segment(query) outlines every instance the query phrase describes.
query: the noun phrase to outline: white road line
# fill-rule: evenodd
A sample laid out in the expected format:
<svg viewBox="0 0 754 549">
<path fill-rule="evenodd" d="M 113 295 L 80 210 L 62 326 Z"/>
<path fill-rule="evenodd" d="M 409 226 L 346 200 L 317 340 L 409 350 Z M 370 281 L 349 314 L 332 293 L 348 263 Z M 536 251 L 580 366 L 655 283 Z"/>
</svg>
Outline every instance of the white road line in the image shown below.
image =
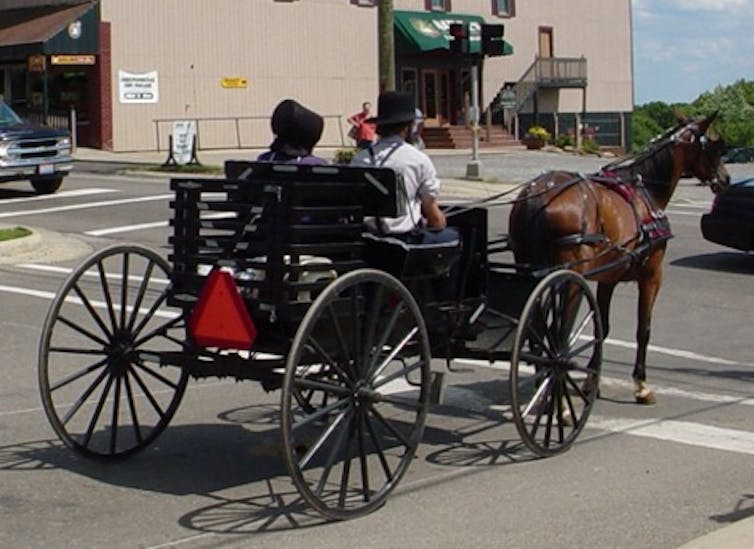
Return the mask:
<svg viewBox="0 0 754 549">
<path fill-rule="evenodd" d="M 13 212 L 0 213 L 0 218 L 7 218 L 60 212 L 93 208 L 100 208 L 110 206 L 115 206 L 124 204 L 145 202 L 166 200 L 174 197 L 174 194 L 163 194 L 150 196 L 116 200 L 93 202 L 63 206 Z"/>
<path fill-rule="evenodd" d="M 85 231 L 84 234 L 92 236 L 101 236 L 139 230 L 169 226 L 167 221 L 160 221 L 158 222 L 153 222 L 128 225 Z"/>
<path fill-rule="evenodd" d="M 626 434 L 662 440 L 707 448 L 754 455 L 754 432 L 717 427 L 699 423 L 670 420 L 639 420 L 620 418 L 609 418 L 592 415 L 587 422 L 586 428 Z"/>
<path fill-rule="evenodd" d="M 101 236 L 146 229 L 168 226 L 168 221 L 159 221 L 157 222 L 153 222 L 120 226 L 98 229 L 87 231 L 83 234 L 94 236 Z M 218 212 L 210 214 L 201 215 L 201 219 L 209 219 L 228 218 L 237 215 L 233 212 Z"/>
<path fill-rule="evenodd" d="M 750 406 L 754 406 L 754 397 L 742 396 L 725 395 L 698 391 L 692 391 L 659 385 L 651 384 L 652 389 L 659 394 L 668 396 L 688 399 L 697 401 Z M 497 361 L 490 363 L 486 361 L 474 359 L 455 359 L 454 363 L 461 364 L 504 371 L 510 371 L 510 363 L 506 361 Z M 601 387 L 607 386 L 620 387 L 632 391 L 634 387 L 632 380 L 601 376 L 600 383 Z M 531 367 L 523 366 L 523 370 L 526 371 Z M 627 370 L 627 376 L 631 375 Z"/>
<path fill-rule="evenodd" d="M 19 264 L 17 267 L 44 272 L 68 275 L 73 271 L 73 269 L 56 266 L 39 264 Z M 120 281 L 122 277 L 122 274 L 105 273 L 106 280 Z M 157 277 L 153 277 L 149 280 L 156 284 L 165 285 L 169 284 L 170 280 Z M 83 276 L 91 278 L 99 278 L 99 274 L 97 270 L 91 269 L 83 273 Z M 129 275 L 128 280 L 136 282 L 140 282 L 142 278 L 141 276 Z"/>
<path fill-rule="evenodd" d="M 41 298 L 51 300 L 56 297 L 56 293 L 45 291 L 34 290 L 12 286 L 0 285 L 0 292 L 4 292 Z M 165 311 L 157 310 L 152 315 L 164 318 L 176 318 L 180 313 L 172 311 Z M 108 305 L 103 301 L 89 300 L 89 302 L 94 308 L 107 309 Z M 64 302 L 83 305 L 83 303 L 79 298 L 67 297 Z M 146 308 L 140 308 L 138 311 L 145 315 L 150 310 Z M 119 305 L 113 304 L 113 310 L 117 311 L 121 310 Z M 134 307 L 127 306 L 126 311 L 131 312 Z"/>
<path fill-rule="evenodd" d="M 119 190 L 107 188 L 87 188 L 83 189 L 75 189 L 63 191 L 53 194 L 9 199 L 1 204 L 15 205 L 19 203 L 43 201 L 61 198 L 68 198 L 115 192 L 119 192 Z"/>
</svg>

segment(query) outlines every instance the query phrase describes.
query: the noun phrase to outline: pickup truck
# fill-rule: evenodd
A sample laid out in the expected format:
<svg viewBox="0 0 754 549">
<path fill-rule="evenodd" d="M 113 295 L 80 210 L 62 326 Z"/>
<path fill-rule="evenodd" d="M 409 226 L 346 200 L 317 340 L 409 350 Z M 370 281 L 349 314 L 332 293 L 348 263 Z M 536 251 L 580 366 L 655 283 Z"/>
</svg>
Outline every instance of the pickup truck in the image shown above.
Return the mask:
<svg viewBox="0 0 754 549">
<path fill-rule="evenodd" d="M 0 183 L 28 179 L 37 194 L 53 194 L 60 188 L 64 177 L 72 170 L 73 160 L 71 153 L 71 137 L 69 131 L 41 126 L 26 122 L 5 103 L 0 100 Z"/>
</svg>

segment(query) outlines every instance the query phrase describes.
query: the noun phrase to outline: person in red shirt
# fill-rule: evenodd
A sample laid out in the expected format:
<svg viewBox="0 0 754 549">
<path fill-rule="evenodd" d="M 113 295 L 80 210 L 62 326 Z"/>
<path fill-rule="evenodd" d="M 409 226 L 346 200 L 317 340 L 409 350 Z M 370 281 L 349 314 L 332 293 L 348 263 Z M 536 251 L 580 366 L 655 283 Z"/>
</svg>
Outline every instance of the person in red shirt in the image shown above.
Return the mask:
<svg viewBox="0 0 754 549">
<path fill-rule="evenodd" d="M 374 123 L 366 121 L 370 118 L 371 110 L 371 102 L 363 102 L 361 111 L 349 117 L 347 120 L 352 126 L 352 130 L 348 134 L 354 138 L 359 149 L 364 149 L 373 143 L 376 137 L 376 128 Z"/>
</svg>

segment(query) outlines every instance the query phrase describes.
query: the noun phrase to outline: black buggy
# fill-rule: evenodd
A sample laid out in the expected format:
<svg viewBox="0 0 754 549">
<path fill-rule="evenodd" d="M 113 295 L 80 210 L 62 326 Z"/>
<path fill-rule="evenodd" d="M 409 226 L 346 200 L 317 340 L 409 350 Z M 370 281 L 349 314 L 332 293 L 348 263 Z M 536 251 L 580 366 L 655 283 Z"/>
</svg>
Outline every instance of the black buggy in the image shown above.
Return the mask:
<svg viewBox="0 0 754 549">
<path fill-rule="evenodd" d="M 487 208 L 470 206 L 448 211 L 450 225 L 460 228 L 462 246 L 411 247 L 393 239 L 364 235 L 364 216 L 395 216 L 404 206 L 394 172 L 390 169 L 241 162 L 227 162 L 225 179 L 174 179 L 169 260 L 142 246 L 113 245 L 90 256 L 66 278 L 51 306 L 42 331 L 39 354 L 39 382 L 46 415 L 61 441 L 82 455 L 105 460 L 121 459 L 146 447 L 166 428 L 180 401 L 189 378 L 224 377 L 259 381 L 266 390 L 281 389 L 282 452 L 293 482 L 304 499 L 327 518 L 344 519 L 365 514 L 381 505 L 405 472 L 421 439 L 434 383 L 443 378 L 431 370 L 432 360 L 480 359 L 501 364 L 508 372 L 510 389 L 503 418 L 513 420 L 525 445 L 539 457 L 566 451 L 584 427 L 596 399 L 601 364 L 602 331 L 594 296 L 582 276 L 568 270 L 540 270 L 507 262 L 506 237 L 488 242 Z"/>
</svg>

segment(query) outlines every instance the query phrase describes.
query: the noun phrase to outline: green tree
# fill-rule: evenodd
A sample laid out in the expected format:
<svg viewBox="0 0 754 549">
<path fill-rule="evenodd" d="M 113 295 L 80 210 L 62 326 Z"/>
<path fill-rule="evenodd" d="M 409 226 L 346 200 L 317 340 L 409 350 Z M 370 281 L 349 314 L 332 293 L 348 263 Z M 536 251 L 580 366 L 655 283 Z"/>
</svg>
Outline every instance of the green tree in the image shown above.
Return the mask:
<svg viewBox="0 0 754 549">
<path fill-rule="evenodd" d="M 644 112 L 634 112 L 632 120 L 633 136 L 632 149 L 637 152 L 664 130 L 658 123 Z"/>
</svg>

